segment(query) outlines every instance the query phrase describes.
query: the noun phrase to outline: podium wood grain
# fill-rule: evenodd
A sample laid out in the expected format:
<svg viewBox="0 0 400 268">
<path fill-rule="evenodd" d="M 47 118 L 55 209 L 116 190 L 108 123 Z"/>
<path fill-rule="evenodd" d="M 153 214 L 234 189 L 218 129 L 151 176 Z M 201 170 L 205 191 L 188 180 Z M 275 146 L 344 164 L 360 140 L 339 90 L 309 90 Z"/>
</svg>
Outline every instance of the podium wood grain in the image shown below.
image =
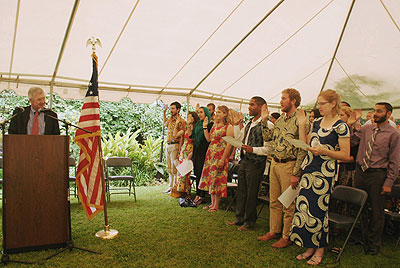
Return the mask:
<svg viewBox="0 0 400 268">
<path fill-rule="evenodd" d="M 65 243 L 70 240 L 69 225 L 69 209 L 67 187 L 67 145 L 68 141 L 66 136 L 40 135 L 6 135 L 4 139 L 4 192 L 3 231 L 3 248 L 6 250 L 10 249 L 46 246 Z"/>
</svg>

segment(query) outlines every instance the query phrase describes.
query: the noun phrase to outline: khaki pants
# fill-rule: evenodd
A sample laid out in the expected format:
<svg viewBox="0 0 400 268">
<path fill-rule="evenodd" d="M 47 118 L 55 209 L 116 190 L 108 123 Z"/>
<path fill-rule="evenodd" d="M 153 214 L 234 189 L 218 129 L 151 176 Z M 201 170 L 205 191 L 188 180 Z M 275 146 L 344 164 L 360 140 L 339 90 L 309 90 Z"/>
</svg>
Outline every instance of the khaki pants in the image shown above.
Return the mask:
<svg viewBox="0 0 400 268">
<path fill-rule="evenodd" d="M 292 224 L 293 217 L 295 208 L 295 202 L 292 203 L 289 207 L 290 208 L 286 208 L 278 201 L 278 197 L 290 186 L 290 179 L 292 175 L 293 169 L 296 162 L 292 161 L 285 163 L 278 163 L 273 160 L 271 164 L 270 175 L 270 233 L 280 233 L 282 230 L 282 238 L 288 239 Z M 282 229 L 282 212 L 284 213 L 283 220 L 283 232 Z"/>
<path fill-rule="evenodd" d="M 166 161 L 167 171 L 169 175 L 169 187 L 172 188 L 174 186 L 177 174 L 177 171 L 176 166 L 174 162 L 177 158 L 178 152 L 178 144 L 172 144 L 168 145 L 167 143 L 166 148 Z"/>
</svg>

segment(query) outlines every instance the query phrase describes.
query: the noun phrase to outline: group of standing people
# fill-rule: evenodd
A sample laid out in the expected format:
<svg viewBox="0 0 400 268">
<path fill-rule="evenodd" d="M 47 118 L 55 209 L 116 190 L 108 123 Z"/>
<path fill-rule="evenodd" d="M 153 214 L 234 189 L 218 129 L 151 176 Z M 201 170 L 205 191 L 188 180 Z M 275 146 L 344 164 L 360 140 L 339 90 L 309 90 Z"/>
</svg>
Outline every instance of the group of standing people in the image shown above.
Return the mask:
<svg viewBox="0 0 400 268">
<path fill-rule="evenodd" d="M 190 194 L 191 188 L 190 173 L 183 175 L 177 174 L 176 166 L 183 163 L 184 160 L 192 160 L 193 164 L 194 175 L 196 179 L 196 196 L 193 201 L 197 204 L 204 203 L 207 191 L 211 196 L 211 204 L 204 207 L 203 208 L 215 213 L 219 208 L 220 199 L 227 196 L 227 184 L 229 156 L 231 151 L 231 145 L 226 142 L 222 137 L 229 136 L 233 136 L 233 128 L 230 123 L 229 108 L 225 106 L 218 106 L 215 113 L 215 105 L 211 103 L 205 107 L 197 107 L 197 112 L 189 112 L 187 124 L 180 116 L 179 113 L 181 106 L 178 102 L 173 102 L 170 106 L 171 117 L 168 120 L 166 114 L 168 107 L 164 108 L 164 123 L 168 129 L 167 144 L 166 149 L 167 169 L 169 176 L 169 187 L 164 193 L 174 193 L 174 188 L 179 193 L 178 196 L 191 198 Z"/>
<path fill-rule="evenodd" d="M 398 175 L 400 156 L 400 133 L 388 122 L 393 109 L 389 103 L 381 102 L 374 106 L 373 123 L 363 126 L 359 125 L 361 113 L 346 109 L 337 92 L 329 89 L 321 92 L 317 100 L 318 109 L 313 111 L 310 118 L 300 107 L 301 95 L 296 89 L 289 88 L 282 91 L 281 102 L 281 115 L 269 114 L 268 106 L 262 97 L 252 97 L 249 103 L 249 115 L 253 117 L 247 124 L 243 124 L 243 116 L 235 114 L 229 118 L 229 109 L 225 106 L 219 106 L 213 123 L 212 115 L 206 107 L 200 107 L 197 111 L 198 119 L 189 116 L 184 138 L 184 145 L 192 138 L 193 153 L 188 154 L 193 161 L 197 185 L 195 202 L 199 203 L 203 202 L 205 193 L 210 192 L 212 203 L 204 208 L 212 212 L 218 210 L 221 197 L 226 197 L 226 184 L 228 173 L 228 160 L 231 153 L 231 145 L 221 138 L 231 136 L 242 141 L 238 174 L 237 204 L 234 221 L 225 223 L 231 226 L 236 226 L 241 232 L 254 227 L 257 217 L 256 205 L 259 187 L 267 162 L 267 155 L 272 158 L 269 175 L 270 179 L 270 215 L 269 232 L 257 239 L 261 241 L 280 239 L 271 245 L 275 248 L 285 248 L 294 243 L 307 250 L 295 257 L 299 260 L 306 260 L 309 265 L 318 265 L 323 259 L 324 249 L 328 244 L 328 217 L 329 199 L 339 175 L 339 170 L 348 163 L 355 162 L 355 173 L 353 186 L 365 190 L 368 194 L 368 203 L 371 208 L 372 217 L 368 217 L 369 210 L 365 209 L 362 216 L 362 227 L 366 245 L 365 253 L 374 255 L 379 252 L 384 221 L 383 194 L 390 192 L 394 181 Z M 287 208 L 282 205 L 277 198 L 289 187 L 295 188 L 300 187 L 296 200 Z M 296 147 L 290 139 L 302 140 L 311 147 L 306 150 Z M 178 187 L 179 191 L 190 192 L 190 183 L 187 177 L 178 179 L 178 186 L 185 180 L 188 187 Z M 181 150 L 182 158 L 187 147 L 183 146 Z M 184 123 L 174 132 L 178 135 L 180 127 L 185 127 Z M 167 126 L 171 129 L 171 122 L 166 120 Z"/>
</svg>

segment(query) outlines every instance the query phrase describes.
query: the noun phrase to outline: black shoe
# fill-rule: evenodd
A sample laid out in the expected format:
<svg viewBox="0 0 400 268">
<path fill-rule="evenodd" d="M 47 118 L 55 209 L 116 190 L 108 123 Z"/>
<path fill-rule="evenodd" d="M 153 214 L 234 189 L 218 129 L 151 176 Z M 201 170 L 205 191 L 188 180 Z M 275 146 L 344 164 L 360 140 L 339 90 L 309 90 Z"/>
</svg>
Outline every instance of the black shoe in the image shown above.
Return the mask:
<svg viewBox="0 0 400 268">
<path fill-rule="evenodd" d="M 234 221 L 232 222 L 226 222 L 226 225 L 231 226 L 235 225 L 238 226 L 242 226 L 243 224 L 243 222 Z"/>
<path fill-rule="evenodd" d="M 377 255 L 379 253 L 379 249 L 375 248 L 368 248 L 368 254 L 371 255 Z"/>
</svg>

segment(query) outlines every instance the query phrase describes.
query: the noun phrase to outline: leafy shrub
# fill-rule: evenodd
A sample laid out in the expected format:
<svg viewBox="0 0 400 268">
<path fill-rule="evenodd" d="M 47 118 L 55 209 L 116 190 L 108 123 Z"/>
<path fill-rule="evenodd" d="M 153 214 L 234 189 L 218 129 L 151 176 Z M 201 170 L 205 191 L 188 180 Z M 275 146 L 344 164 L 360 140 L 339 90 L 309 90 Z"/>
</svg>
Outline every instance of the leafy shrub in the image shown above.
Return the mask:
<svg viewBox="0 0 400 268">
<path fill-rule="evenodd" d="M 141 130 L 136 130 L 134 133 L 129 128 L 125 134 L 122 134 L 119 130 L 114 136 L 110 133 L 105 137 L 102 138 L 103 155 L 106 158 L 113 156 L 128 157 L 132 159 L 134 176 L 136 180 L 136 185 L 148 185 L 153 183 L 158 169 L 161 167 L 164 174 L 164 164 L 158 162 L 160 156 L 161 144 L 161 138 L 155 139 L 151 136 L 148 136 L 146 140 L 143 141 L 143 144 L 140 144 L 137 139 Z M 129 174 L 129 170 L 125 170 L 125 175 Z M 115 182 L 120 184 L 125 182 Z"/>
</svg>

